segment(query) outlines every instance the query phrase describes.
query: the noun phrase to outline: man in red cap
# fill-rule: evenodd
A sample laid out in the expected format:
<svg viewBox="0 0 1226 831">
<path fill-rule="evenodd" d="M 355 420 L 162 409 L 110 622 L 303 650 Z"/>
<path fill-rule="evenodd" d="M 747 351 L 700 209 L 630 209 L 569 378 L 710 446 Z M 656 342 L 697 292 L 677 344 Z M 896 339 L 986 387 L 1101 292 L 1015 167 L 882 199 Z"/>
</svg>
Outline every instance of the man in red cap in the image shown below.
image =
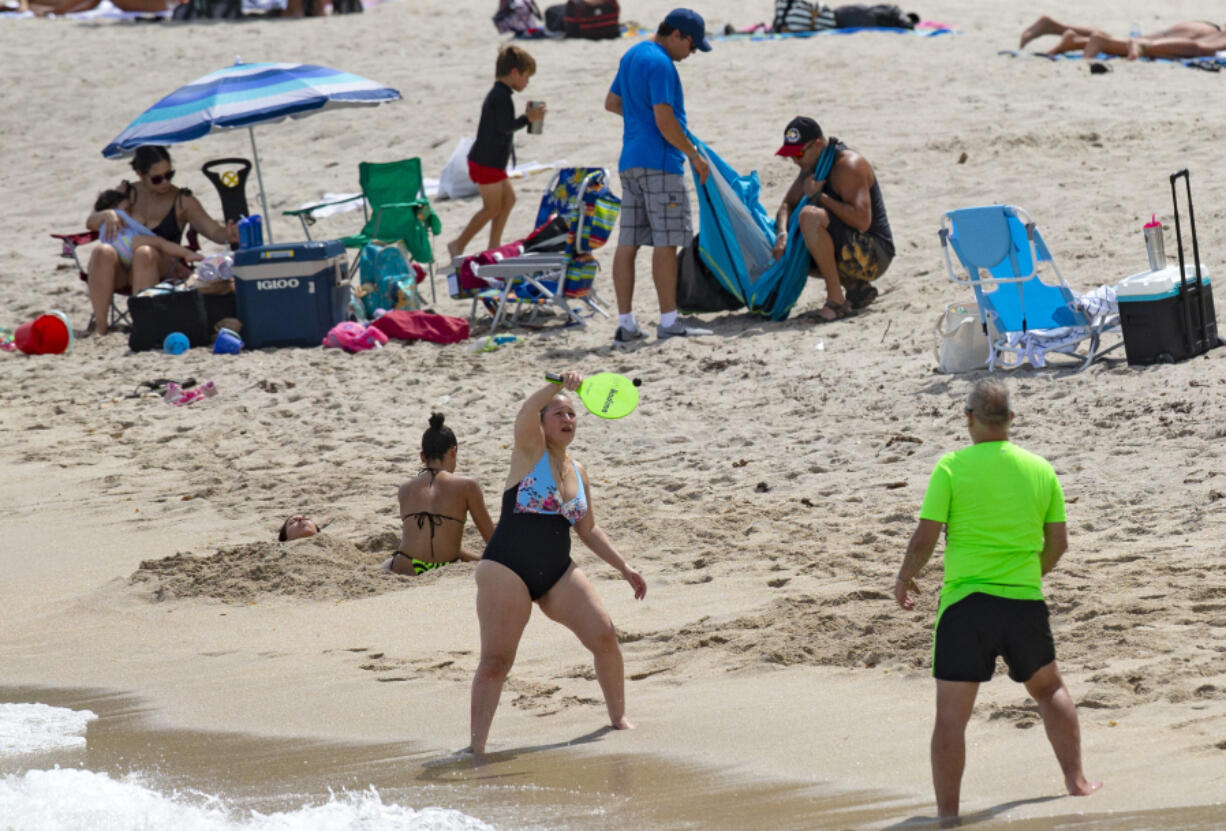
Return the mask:
<svg viewBox="0 0 1226 831">
<path fill-rule="evenodd" d="M 783 200 L 776 217 L 778 230 L 774 252 L 776 259 L 782 256 L 788 241 L 788 220 L 803 196 L 809 199 L 797 218 L 797 228 L 826 286 L 826 302 L 818 313 L 819 321 L 835 321 L 872 303 L 879 291 L 872 283 L 886 271 L 896 252 L 879 184 L 868 161 L 834 137 L 825 137 L 817 121 L 800 115 L 787 124 L 783 144 L 775 155 L 790 157 L 800 169 Z M 820 181 L 814 176 L 818 163 L 829 145 L 835 155 L 828 174 Z"/>
</svg>

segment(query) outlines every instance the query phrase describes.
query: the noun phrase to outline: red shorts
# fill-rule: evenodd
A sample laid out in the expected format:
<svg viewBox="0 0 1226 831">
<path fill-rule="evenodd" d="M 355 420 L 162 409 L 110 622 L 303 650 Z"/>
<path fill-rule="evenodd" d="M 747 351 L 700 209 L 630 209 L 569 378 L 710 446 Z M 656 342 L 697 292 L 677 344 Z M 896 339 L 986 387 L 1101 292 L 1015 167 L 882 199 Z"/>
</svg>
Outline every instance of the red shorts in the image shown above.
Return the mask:
<svg viewBox="0 0 1226 831">
<path fill-rule="evenodd" d="M 508 175 L 506 170 L 486 166 L 475 163 L 470 160 L 467 162 L 470 179 L 476 184 L 481 185 L 488 185 L 495 184 L 507 179 Z"/>
</svg>

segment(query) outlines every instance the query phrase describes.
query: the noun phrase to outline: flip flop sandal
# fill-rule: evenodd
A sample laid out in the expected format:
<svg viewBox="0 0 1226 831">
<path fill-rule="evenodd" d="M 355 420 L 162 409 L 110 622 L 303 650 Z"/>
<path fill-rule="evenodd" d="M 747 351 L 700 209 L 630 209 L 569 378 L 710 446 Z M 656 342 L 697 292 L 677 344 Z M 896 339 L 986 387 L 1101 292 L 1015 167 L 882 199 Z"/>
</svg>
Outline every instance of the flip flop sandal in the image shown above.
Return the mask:
<svg viewBox="0 0 1226 831">
<path fill-rule="evenodd" d="M 164 394 L 168 385 L 173 384 L 177 384 L 180 388 L 187 389 L 196 385 L 196 379 L 192 378 L 188 378 L 181 382 L 177 382 L 173 379 L 165 378 L 158 378 L 140 382 L 133 391 L 125 396 L 127 398 L 139 398 L 148 393 L 153 393 Z"/>
</svg>

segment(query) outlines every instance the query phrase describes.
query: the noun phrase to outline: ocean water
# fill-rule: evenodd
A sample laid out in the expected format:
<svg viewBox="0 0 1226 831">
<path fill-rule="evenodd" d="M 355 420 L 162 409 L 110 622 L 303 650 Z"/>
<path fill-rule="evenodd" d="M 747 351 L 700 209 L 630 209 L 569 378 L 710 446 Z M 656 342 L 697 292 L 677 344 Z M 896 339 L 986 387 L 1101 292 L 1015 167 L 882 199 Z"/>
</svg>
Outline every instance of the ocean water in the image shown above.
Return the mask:
<svg viewBox="0 0 1226 831">
<path fill-rule="evenodd" d="M 12 829 L 54 829 L 58 831 L 115 831 L 131 829 L 174 829 L 178 831 L 330 831 L 334 829 L 385 829 L 389 831 L 491 831 L 493 826 L 459 811 L 436 807 L 415 808 L 386 801 L 375 787 L 329 794 L 325 799 L 308 798 L 298 807 L 267 811 L 244 806 L 215 793 L 188 788 L 167 789 L 157 783 L 158 776 L 136 771 L 113 777 L 110 773 L 77 767 L 21 768 L 21 758 L 37 759 L 85 748 L 88 725 L 99 718 L 94 712 L 38 703 L 0 703 L 0 759 L 13 771 L 0 775 L 0 822 Z"/>
<path fill-rule="evenodd" d="M 932 827 L 931 799 L 899 799 L 897 795 L 837 790 L 823 786 L 746 780 L 745 775 L 689 766 L 656 757 L 582 752 L 578 747 L 602 740 L 604 729 L 552 743 L 504 750 L 478 766 L 469 758 L 424 751 L 406 743 L 358 745 L 154 728 L 137 700 L 107 692 L 0 687 L 0 831 L 300 831 L 360 829 L 364 831 L 625 831 L 742 831 L 746 829 L 801 831 Z M 1025 831 L 1201 831 L 1224 828 L 1225 807 L 1214 806 L 1096 815 L 1093 800 L 1059 800 L 1067 816 L 1019 819 L 1013 811 L 1029 802 L 1049 802 L 1059 797 L 1038 795 L 966 815 L 967 826 Z"/>
</svg>

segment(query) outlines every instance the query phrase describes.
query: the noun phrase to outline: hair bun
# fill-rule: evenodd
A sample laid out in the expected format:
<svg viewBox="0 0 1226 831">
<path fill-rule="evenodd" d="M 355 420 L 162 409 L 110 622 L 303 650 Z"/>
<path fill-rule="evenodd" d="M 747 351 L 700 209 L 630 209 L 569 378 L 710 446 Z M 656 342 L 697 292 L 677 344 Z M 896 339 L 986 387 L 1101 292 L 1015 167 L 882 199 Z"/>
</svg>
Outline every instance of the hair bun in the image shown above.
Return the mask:
<svg viewBox="0 0 1226 831">
<path fill-rule="evenodd" d="M 437 430 L 443 427 L 445 416 L 440 413 L 432 413 L 429 419 L 429 428 Z"/>
</svg>

